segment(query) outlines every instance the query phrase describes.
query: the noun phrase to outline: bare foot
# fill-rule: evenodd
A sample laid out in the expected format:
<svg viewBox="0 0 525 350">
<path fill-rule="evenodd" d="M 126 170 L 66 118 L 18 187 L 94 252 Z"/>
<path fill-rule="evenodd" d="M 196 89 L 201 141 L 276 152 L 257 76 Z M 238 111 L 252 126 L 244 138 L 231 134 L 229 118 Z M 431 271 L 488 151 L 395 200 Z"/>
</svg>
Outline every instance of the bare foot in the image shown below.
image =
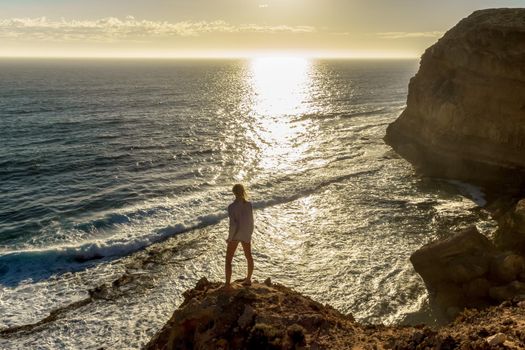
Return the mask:
<svg viewBox="0 0 525 350">
<path fill-rule="evenodd" d="M 224 290 L 233 290 L 233 288 L 231 284 L 230 283 L 226 284 L 226 282 L 221 288 Z"/>
<path fill-rule="evenodd" d="M 251 283 L 252 285 L 251 279 L 247 279 L 247 278 L 243 280 L 242 285 L 245 286 L 251 286 Z"/>
</svg>

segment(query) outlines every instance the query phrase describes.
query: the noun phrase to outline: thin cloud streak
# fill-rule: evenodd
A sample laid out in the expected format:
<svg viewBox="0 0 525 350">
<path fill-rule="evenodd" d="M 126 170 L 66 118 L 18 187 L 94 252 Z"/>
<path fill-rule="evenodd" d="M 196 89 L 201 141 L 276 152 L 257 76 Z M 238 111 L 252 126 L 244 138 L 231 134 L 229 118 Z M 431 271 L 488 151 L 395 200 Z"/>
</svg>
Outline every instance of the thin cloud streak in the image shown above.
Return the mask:
<svg viewBox="0 0 525 350">
<path fill-rule="evenodd" d="M 431 31 L 429 32 L 388 32 L 376 33 L 377 36 L 383 39 L 396 39 L 417 38 L 436 38 L 440 37 L 445 33 L 441 31 Z"/>
<path fill-rule="evenodd" d="M 143 40 L 148 38 L 177 36 L 182 37 L 198 36 L 209 33 L 266 33 L 270 34 L 285 33 L 299 34 L 316 32 L 316 28 L 311 26 L 266 25 L 250 24 L 234 25 L 222 20 L 212 21 L 187 21 L 172 23 L 137 19 L 131 15 L 121 19 L 114 17 L 110 17 L 94 20 L 50 20 L 45 17 L 35 18 L 22 18 L 0 19 L 0 38 L 9 39 L 32 39 L 56 41 L 75 41 L 79 40 L 96 41 L 137 40 Z"/>
</svg>

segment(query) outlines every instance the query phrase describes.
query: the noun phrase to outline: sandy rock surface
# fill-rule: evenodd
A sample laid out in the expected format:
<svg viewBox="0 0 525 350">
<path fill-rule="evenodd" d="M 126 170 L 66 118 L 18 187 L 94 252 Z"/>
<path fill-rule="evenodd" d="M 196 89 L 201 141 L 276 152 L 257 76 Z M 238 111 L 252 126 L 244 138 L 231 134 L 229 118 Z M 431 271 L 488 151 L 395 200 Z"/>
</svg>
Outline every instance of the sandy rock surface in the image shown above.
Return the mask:
<svg viewBox="0 0 525 350">
<path fill-rule="evenodd" d="M 153 337 L 145 349 L 317 349 L 521 349 L 525 348 L 525 302 L 517 303 L 508 302 L 482 311 L 466 310 L 450 325 L 434 329 L 426 326 L 404 327 L 400 326 L 362 325 L 355 321 L 351 315 L 344 315 L 328 305 L 323 305 L 288 288 L 271 282 L 255 283 L 249 288 L 235 283 L 232 289 L 224 289 L 220 283 L 212 283 L 203 278 L 195 288 L 185 292 L 185 300 L 162 330 Z"/>
</svg>

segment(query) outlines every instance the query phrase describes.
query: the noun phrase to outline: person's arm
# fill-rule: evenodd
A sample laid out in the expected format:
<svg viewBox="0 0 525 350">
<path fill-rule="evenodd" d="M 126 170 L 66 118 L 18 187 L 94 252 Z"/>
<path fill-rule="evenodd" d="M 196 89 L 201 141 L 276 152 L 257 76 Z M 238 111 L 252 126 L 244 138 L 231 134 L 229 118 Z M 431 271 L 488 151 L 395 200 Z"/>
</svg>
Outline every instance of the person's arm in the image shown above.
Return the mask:
<svg viewBox="0 0 525 350">
<path fill-rule="evenodd" d="M 249 209 L 250 207 L 249 213 L 251 221 L 252 223 L 253 221 L 253 206 L 251 202 L 249 202 Z"/>
<path fill-rule="evenodd" d="M 232 208 L 231 206 L 228 207 L 229 223 L 229 233 L 227 241 L 228 241 L 232 240 L 235 236 L 238 230 L 238 223 Z"/>
</svg>

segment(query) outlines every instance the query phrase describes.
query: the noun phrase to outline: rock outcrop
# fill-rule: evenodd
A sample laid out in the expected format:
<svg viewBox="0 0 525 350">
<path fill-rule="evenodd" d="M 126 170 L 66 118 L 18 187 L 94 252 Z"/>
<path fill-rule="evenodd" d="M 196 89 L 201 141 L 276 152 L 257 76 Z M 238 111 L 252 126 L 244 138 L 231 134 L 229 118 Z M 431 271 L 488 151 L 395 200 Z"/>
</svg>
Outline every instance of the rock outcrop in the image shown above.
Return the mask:
<svg viewBox="0 0 525 350">
<path fill-rule="evenodd" d="M 515 303 L 507 302 L 499 306 L 479 311 L 465 311 L 451 324 L 436 330 L 425 326 L 402 326 L 362 325 L 354 321 L 351 315 L 344 315 L 328 305 L 322 305 L 288 288 L 267 281 L 263 284 L 255 283 L 250 287 L 235 285 L 229 290 L 221 288 L 221 284 L 209 282 L 202 278 L 195 288 L 185 293 L 185 300 L 161 331 L 156 334 L 146 346 L 145 350 L 200 349 L 251 349 L 329 349 L 333 350 L 346 349 L 443 349 L 521 349 L 525 347 L 525 302 Z"/>
<path fill-rule="evenodd" d="M 499 304 L 500 302 L 517 298 L 525 299 L 525 260 L 522 256 L 510 251 L 499 251 L 490 240 L 480 233 L 474 226 L 449 238 L 427 244 L 412 254 L 411 261 L 415 269 L 421 276 L 425 282 L 432 301 L 437 306 L 436 310 L 444 310 L 448 316 L 454 316 L 466 307 L 476 308 Z"/>
<path fill-rule="evenodd" d="M 294 349 L 306 346 L 312 347 L 350 349 L 364 333 L 362 329 L 358 328 L 351 316 L 346 316 L 329 306 L 324 306 L 281 285 L 273 284 L 268 280 L 263 284 L 255 283 L 250 287 L 234 286 L 230 289 L 223 289 L 221 283 L 211 283 L 202 278 L 195 288 L 184 293 L 185 300 L 167 324 L 144 349 L 150 350 L 163 349 Z"/>
<path fill-rule="evenodd" d="M 512 250 L 525 256 L 525 199 L 522 199 L 513 206 L 502 214 L 497 216 L 498 224 L 498 229 L 495 234 L 495 244 L 501 249 Z"/>
<path fill-rule="evenodd" d="M 399 154 L 410 161 L 420 170 L 428 174 L 477 181 L 485 184 L 506 185 L 513 181 L 523 184 L 525 180 L 525 9 L 490 9 L 475 12 L 460 22 L 423 54 L 418 73 L 410 82 L 407 106 L 399 118 L 388 127 L 385 140 Z"/>
</svg>

